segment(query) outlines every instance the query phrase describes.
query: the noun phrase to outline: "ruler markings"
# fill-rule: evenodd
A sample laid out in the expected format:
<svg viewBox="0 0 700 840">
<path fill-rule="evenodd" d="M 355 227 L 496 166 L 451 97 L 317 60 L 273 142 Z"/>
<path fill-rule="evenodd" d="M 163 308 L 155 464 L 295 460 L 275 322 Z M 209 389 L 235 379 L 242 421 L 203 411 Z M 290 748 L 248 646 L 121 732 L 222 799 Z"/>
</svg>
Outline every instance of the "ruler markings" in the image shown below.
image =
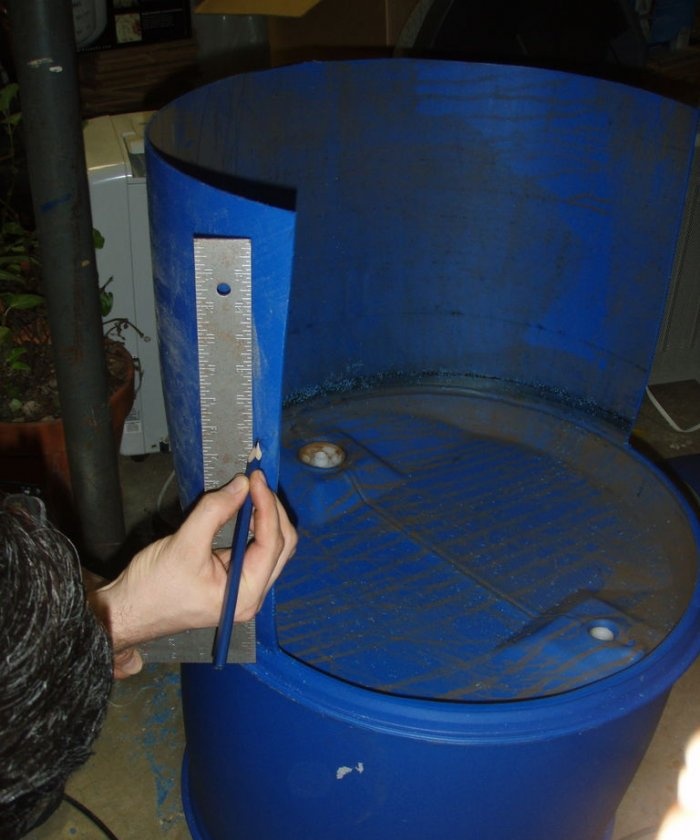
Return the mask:
<svg viewBox="0 0 700 840">
<path fill-rule="evenodd" d="M 195 237 L 195 290 L 197 313 L 204 490 L 220 486 L 244 468 L 246 455 L 252 446 L 252 360 L 251 242 L 247 239 L 226 239 Z M 230 544 L 234 527 L 230 525 L 217 536 L 217 545 Z M 221 294 L 222 286 L 227 293 Z"/>
</svg>

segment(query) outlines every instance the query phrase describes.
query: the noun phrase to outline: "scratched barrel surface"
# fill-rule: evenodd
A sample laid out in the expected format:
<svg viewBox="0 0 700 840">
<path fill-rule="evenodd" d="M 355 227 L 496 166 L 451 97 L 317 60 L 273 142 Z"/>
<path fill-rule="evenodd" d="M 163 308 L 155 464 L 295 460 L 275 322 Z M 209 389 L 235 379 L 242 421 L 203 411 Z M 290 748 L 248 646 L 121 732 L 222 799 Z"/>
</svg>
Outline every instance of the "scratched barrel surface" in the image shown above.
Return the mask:
<svg viewBox="0 0 700 840">
<path fill-rule="evenodd" d="M 681 492 L 629 444 L 663 314 L 697 127 L 696 110 L 631 86 L 534 68 L 442 62 L 393 60 L 304 65 L 222 80 L 173 102 L 154 118 L 148 137 L 149 193 L 163 379 L 174 460 L 183 503 L 187 506 L 203 489 L 192 245 L 194 236 L 247 237 L 252 242 L 256 431 L 267 442 L 265 470 L 292 512 L 301 537 L 296 555 L 257 618 L 257 664 L 214 669 L 208 665 L 183 665 L 182 686 L 187 748 L 183 769 L 183 805 L 196 840 L 365 840 L 447 838 L 484 840 L 608 840 L 617 807 L 647 747 L 673 684 L 697 655 L 700 636 L 697 520 Z M 267 313 L 289 296 L 286 335 L 272 329 Z"/>
<path fill-rule="evenodd" d="M 668 488 L 648 475 L 641 463 L 604 437 L 534 403 L 486 397 L 476 392 L 439 385 L 331 396 L 288 411 L 283 428 L 282 484 L 290 499 L 305 500 L 297 506 L 302 551 L 278 585 L 276 603 L 279 644 L 285 652 L 327 674 L 365 688 L 402 696 L 478 702 L 544 697 L 592 683 L 631 665 L 656 648 L 676 625 L 688 605 L 694 582 L 694 544 L 692 531 Z M 346 456 L 338 466 L 315 466 L 299 458 L 304 447 L 318 440 L 338 446 Z"/>
</svg>

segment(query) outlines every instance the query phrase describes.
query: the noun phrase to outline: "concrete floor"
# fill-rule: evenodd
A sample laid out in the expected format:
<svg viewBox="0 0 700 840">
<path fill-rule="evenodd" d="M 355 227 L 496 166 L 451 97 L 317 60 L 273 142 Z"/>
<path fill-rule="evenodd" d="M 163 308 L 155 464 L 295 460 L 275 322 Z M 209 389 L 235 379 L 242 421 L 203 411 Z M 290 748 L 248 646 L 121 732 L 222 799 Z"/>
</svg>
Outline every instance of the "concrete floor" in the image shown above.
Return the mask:
<svg viewBox="0 0 700 840">
<path fill-rule="evenodd" d="M 107 721 L 91 760 L 71 780 L 66 791 L 102 819 L 120 840 L 154 840 L 165 836 L 171 840 L 186 840 L 190 837 L 180 803 L 180 768 L 184 739 L 179 697 L 179 674 L 176 666 L 148 665 L 140 675 L 114 686 Z M 651 746 L 620 807 L 613 840 L 645 840 L 653 837 L 664 813 L 674 800 L 677 776 L 682 763 L 683 747 L 691 733 L 700 726 L 700 659 L 676 685 Z M 171 472 L 171 458 L 166 455 L 153 455 L 140 462 L 124 457 L 121 462 L 127 521 L 138 544 L 156 537 L 165 522 L 174 522 L 178 516 L 173 484 L 168 486 L 161 502 L 162 517 L 154 517 L 157 502 Z M 674 432 L 647 400 L 641 411 L 634 437 L 659 459 L 700 453 L 700 433 L 685 435 Z M 69 804 L 64 803 L 48 822 L 28 836 L 33 840 L 93 840 L 105 836 Z M 664 394 L 680 426 L 689 426 L 700 421 L 700 400 L 696 400 L 696 382 Z"/>
<path fill-rule="evenodd" d="M 167 836 L 170 840 L 188 840 L 190 836 L 181 807 L 179 777 L 184 741 L 179 695 L 179 666 L 150 664 L 139 675 L 114 685 L 106 723 L 96 744 L 94 755 L 70 780 L 66 792 L 87 807 L 103 821 L 120 840 L 150 840 Z M 174 482 L 170 482 L 160 506 L 166 521 L 157 516 L 159 497 L 172 472 L 171 456 L 158 454 L 139 461 L 124 457 L 120 461 L 126 521 L 130 539 L 137 547 L 157 538 L 170 521 L 175 522 L 177 506 Z M 45 824 L 26 836 L 32 840 L 104 840 L 105 835 L 71 805 L 64 803 Z"/>
</svg>

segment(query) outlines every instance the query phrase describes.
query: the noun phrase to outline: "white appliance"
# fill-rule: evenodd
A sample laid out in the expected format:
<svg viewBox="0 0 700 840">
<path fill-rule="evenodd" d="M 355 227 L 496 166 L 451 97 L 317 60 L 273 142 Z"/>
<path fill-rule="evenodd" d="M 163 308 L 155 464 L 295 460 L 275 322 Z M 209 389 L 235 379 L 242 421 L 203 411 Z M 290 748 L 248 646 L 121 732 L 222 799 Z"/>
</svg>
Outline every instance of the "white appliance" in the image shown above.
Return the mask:
<svg viewBox="0 0 700 840">
<path fill-rule="evenodd" d="M 169 449 L 157 340 L 144 155 L 144 131 L 153 111 L 92 118 L 84 124 L 84 139 L 93 225 L 105 237 L 104 247 L 96 252 L 100 286 L 112 278 L 107 288 L 113 295 L 113 308 L 108 318 L 125 318 L 137 329 L 127 328 L 123 335 L 127 347 L 140 364 L 135 403 L 125 425 L 121 446 L 122 455 L 140 456 Z"/>
<path fill-rule="evenodd" d="M 676 252 L 665 316 L 657 346 L 649 384 L 658 384 L 690 380 L 700 381 L 700 134 L 696 139 L 695 157 L 690 178 L 683 221 Z"/>
</svg>

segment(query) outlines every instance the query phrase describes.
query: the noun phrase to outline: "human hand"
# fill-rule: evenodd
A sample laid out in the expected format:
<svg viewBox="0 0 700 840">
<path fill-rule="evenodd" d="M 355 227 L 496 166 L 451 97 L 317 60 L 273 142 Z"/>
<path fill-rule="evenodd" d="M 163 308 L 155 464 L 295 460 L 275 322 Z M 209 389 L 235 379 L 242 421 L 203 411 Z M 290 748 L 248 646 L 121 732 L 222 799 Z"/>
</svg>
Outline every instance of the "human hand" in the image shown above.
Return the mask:
<svg viewBox="0 0 700 840">
<path fill-rule="evenodd" d="M 89 595 L 91 603 L 110 633 L 115 651 L 115 678 L 121 678 L 137 672 L 142 668 L 142 660 L 135 646 L 158 637 L 171 635 L 187 629 L 213 627 L 218 624 L 225 589 L 230 550 L 212 550 L 212 543 L 216 534 L 241 508 L 249 490 L 253 507 L 251 527 L 254 536 L 245 553 L 234 620 L 243 621 L 254 617 L 296 546 L 296 533 L 277 497 L 269 490 L 262 471 L 254 471 L 249 479 L 241 475 L 222 488 L 204 495 L 176 533 L 150 545 L 137 554 L 117 580 Z"/>
<path fill-rule="evenodd" d="M 686 749 L 685 758 L 685 765 L 679 776 L 678 785 L 678 800 L 666 816 L 660 830 L 657 840 L 697 840 L 700 836 L 700 731 L 693 736 Z"/>
</svg>

